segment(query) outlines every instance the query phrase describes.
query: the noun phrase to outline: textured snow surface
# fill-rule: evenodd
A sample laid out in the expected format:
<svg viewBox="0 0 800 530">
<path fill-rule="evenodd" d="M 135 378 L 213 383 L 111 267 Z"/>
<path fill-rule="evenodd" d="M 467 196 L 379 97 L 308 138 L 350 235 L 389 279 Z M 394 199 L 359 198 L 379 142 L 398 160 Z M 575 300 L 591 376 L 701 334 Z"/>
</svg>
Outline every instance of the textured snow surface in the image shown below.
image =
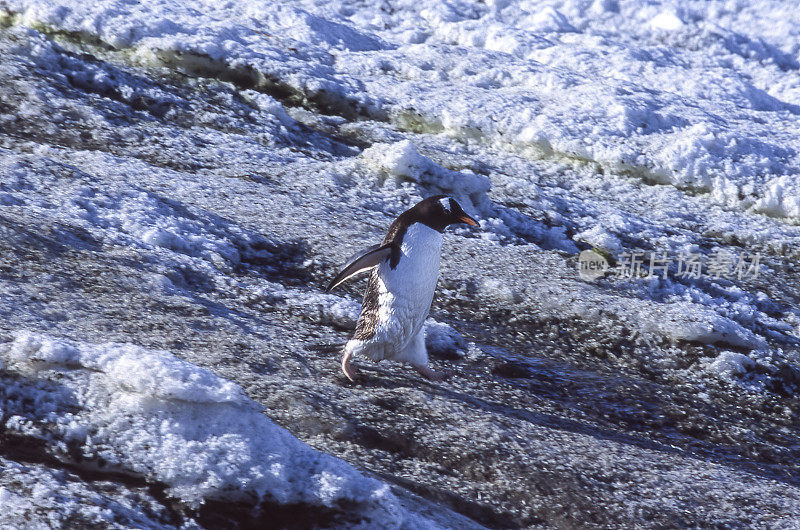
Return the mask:
<svg viewBox="0 0 800 530">
<path fill-rule="evenodd" d="M 246 71 L 256 85 L 266 86 L 275 80 L 333 107 L 404 122 L 413 119 L 428 129 L 592 161 L 610 170 L 629 172 L 646 180 L 709 192 L 717 202 L 785 217 L 800 217 L 800 186 L 794 177 L 800 168 L 799 141 L 795 132 L 800 124 L 800 82 L 796 77 L 799 15 L 791 4 L 777 1 L 757 3 L 681 2 L 653 5 L 636 2 L 503 2 L 488 4 L 465 2 L 401 2 L 390 11 L 367 8 L 346 2 L 327 4 L 307 2 L 304 9 L 273 2 L 201 2 L 190 5 L 170 0 L 150 0 L 134 4 L 112 0 L 89 3 L 12 0 L 5 2 L 18 23 L 90 35 L 116 48 L 129 49 L 135 61 L 193 69 Z"/>
<path fill-rule="evenodd" d="M 10 378 L 5 381 L 12 386 L 4 404 L 7 428 L 58 440 L 77 447 L 84 459 L 102 460 L 110 467 L 138 474 L 167 485 L 169 494 L 195 506 L 207 499 L 250 502 L 256 505 L 265 500 L 282 504 L 306 504 L 330 507 L 340 503 L 352 503 L 351 509 L 362 514 L 364 527 L 379 525 L 399 527 L 403 520 L 402 509 L 387 485 L 364 476 L 344 462 L 310 448 L 262 415 L 260 406 L 246 397 L 241 387 L 163 351 L 152 351 L 128 344 L 109 343 L 96 345 L 58 340 L 27 332 L 19 332 L 13 341 L 0 346 L 0 356 L 7 372 L 39 381 L 36 385 L 15 384 Z M 23 506 L 23 502 L 7 493 L 9 504 Z"/>
</svg>

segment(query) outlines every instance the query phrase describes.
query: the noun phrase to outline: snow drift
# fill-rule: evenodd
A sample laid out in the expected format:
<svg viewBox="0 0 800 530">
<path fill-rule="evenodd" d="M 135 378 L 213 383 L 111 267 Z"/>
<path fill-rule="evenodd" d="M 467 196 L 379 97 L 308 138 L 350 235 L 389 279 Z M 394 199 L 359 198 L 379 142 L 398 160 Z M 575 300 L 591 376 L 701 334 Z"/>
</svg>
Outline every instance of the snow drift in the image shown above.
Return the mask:
<svg viewBox="0 0 800 530">
<path fill-rule="evenodd" d="M 332 507 L 346 503 L 349 513 L 358 513 L 363 527 L 400 527 L 404 512 L 387 484 L 364 476 L 347 463 L 310 448 L 264 416 L 259 406 L 245 395 L 241 387 L 163 351 L 149 350 L 128 344 L 89 344 L 55 339 L 42 335 L 19 331 L 13 340 L 0 346 L 0 364 L 9 374 L 26 379 L 10 380 L 5 404 L 6 429 L 45 439 L 66 459 L 67 447 L 78 450 L 86 465 L 95 466 L 102 462 L 111 469 L 145 476 L 147 480 L 167 484 L 169 494 L 194 507 L 210 499 L 249 503 L 255 506 L 262 502 Z"/>
</svg>

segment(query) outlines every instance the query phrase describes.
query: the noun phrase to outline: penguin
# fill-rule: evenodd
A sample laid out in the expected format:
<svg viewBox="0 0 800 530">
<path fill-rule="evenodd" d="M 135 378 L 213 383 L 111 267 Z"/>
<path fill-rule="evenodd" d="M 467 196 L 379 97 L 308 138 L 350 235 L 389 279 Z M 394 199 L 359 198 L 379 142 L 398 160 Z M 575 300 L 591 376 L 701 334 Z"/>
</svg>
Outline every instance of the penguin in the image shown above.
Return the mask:
<svg viewBox="0 0 800 530">
<path fill-rule="evenodd" d="M 480 224 L 465 212 L 456 200 L 445 195 L 436 195 L 423 200 L 401 214 L 392 222 L 381 244 L 372 246 L 354 255 L 339 274 L 330 282 L 325 291 L 330 291 L 345 281 L 362 272 L 371 270 L 354 335 L 345 345 L 341 367 L 348 380 L 355 381 L 358 375 L 352 364 L 353 356 L 367 356 L 376 361 L 387 359 L 408 363 L 422 375 L 431 380 L 438 381 L 450 376 L 452 372 L 437 373 L 428 366 L 428 354 L 424 338 L 424 323 L 429 313 L 438 279 L 444 229 L 451 224 L 464 223 L 476 227 Z"/>
</svg>

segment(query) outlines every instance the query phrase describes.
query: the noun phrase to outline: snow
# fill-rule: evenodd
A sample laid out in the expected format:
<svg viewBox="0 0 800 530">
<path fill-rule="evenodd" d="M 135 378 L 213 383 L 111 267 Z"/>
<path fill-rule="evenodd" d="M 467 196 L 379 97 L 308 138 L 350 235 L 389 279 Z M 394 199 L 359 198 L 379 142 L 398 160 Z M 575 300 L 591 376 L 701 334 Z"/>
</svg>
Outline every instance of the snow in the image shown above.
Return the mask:
<svg viewBox="0 0 800 530">
<path fill-rule="evenodd" d="M 202 3 L 193 9 L 171 1 L 147 1 L 132 6 L 113 0 L 88 5 L 82 2 L 47 3 L 15 0 L 7 5 L 26 23 L 91 34 L 117 48 L 131 48 L 135 58 L 192 68 L 191 61 L 216 61 L 222 69 L 254 68 L 261 75 L 259 85 L 276 76 L 292 88 L 314 94 L 337 107 L 352 105 L 372 116 L 399 116 L 412 109 L 422 121 L 452 134 L 532 147 L 596 161 L 605 167 L 635 172 L 647 179 L 709 191 L 721 204 L 741 206 L 785 216 L 796 216 L 797 189 L 776 182 L 798 170 L 798 144 L 791 132 L 799 125 L 795 97 L 799 83 L 773 64 L 776 49 L 762 62 L 742 64 L 731 44 L 755 46 L 758 42 L 741 43 L 738 35 L 714 22 L 712 9 L 693 3 L 682 9 L 696 19 L 690 30 L 674 10 L 655 12 L 651 6 L 625 2 L 617 14 L 614 3 L 599 3 L 604 16 L 577 9 L 577 4 L 566 3 L 562 11 L 551 5 L 522 2 L 488 6 L 434 2 L 409 5 L 402 17 L 379 15 L 357 30 L 360 15 L 353 13 L 355 27 L 319 17 L 296 7 L 272 3 Z M 663 32 L 681 31 L 687 39 L 724 54 L 725 59 L 679 46 L 668 51 L 659 45 Z M 747 7 L 720 16 L 735 26 L 749 19 Z M 459 53 L 436 46 L 437 41 L 466 45 Z M 770 13 L 779 20 L 787 8 L 772 2 Z M 411 27 L 425 27 L 425 43 Z M 390 73 L 393 84 L 378 72 Z M 791 46 L 791 30 L 784 45 Z M 414 42 L 399 46 L 409 36 Z M 381 17 L 385 29 L 377 32 Z M 649 24 L 637 23 L 649 16 Z"/>
<path fill-rule="evenodd" d="M 317 56 L 308 59 L 297 75 L 334 80 L 342 86 L 329 94 L 361 98 L 366 95 L 346 88 L 361 84 L 368 93 L 386 92 L 381 108 L 399 123 L 409 119 L 411 107 L 423 126 L 492 144 L 482 165 L 426 156 L 438 148 L 408 139 L 376 142 L 336 168 L 323 168 L 300 185 L 325 188 L 346 172 L 359 183 L 394 193 L 446 193 L 454 195 L 481 223 L 481 231 L 456 230 L 461 237 L 477 237 L 500 245 L 532 243 L 577 254 L 576 241 L 617 252 L 633 244 L 668 245 L 672 251 L 697 250 L 692 236 L 670 237 L 660 226 L 675 219 L 672 207 L 705 217 L 709 232 L 723 230 L 752 245 L 790 245 L 798 240 L 797 228 L 771 223 L 755 215 L 708 208 L 708 199 L 697 199 L 656 186 L 650 193 L 621 180 L 601 180 L 586 168 L 576 167 L 572 183 L 561 176 L 537 176 L 544 166 L 529 161 L 526 149 L 534 144 L 555 154 L 553 136 L 594 121 L 612 120 L 614 133 L 628 138 L 613 148 L 648 153 L 639 142 L 639 123 L 647 123 L 648 134 L 658 130 L 676 136 L 650 154 L 667 165 L 647 169 L 647 179 L 710 190 L 710 200 L 730 205 L 729 196 L 743 196 L 753 209 L 779 216 L 792 215 L 799 205 L 792 175 L 775 176 L 765 188 L 736 152 L 743 146 L 769 148 L 758 155 L 765 169 L 777 163 L 789 171 L 782 154 L 792 154 L 787 147 L 773 148 L 759 131 L 759 140 L 728 127 L 723 129 L 708 120 L 690 120 L 677 128 L 657 98 L 674 98 L 674 92 L 660 92 L 651 85 L 607 92 L 608 75 L 592 81 L 559 51 L 567 45 L 589 47 L 593 39 L 566 42 L 534 41 L 554 54 L 545 69 L 537 61 L 519 62 L 520 51 L 501 56 L 467 48 L 456 52 L 429 44 L 389 45 L 391 32 L 383 31 L 374 46 L 366 44 L 364 30 L 337 33 L 334 41 L 307 36 L 314 48 L 341 55 L 359 50 L 349 61 L 336 61 L 337 67 L 366 66 L 319 77 Z M 204 175 L 193 183 L 183 182 L 182 168 L 154 167 L 143 160 L 96 151 L 69 151 L 38 146 L 38 156 L 6 152 L 0 161 L 6 179 L 3 202 L 19 205 L 55 221 L 67 219 L 107 244 L 141 249 L 152 261 L 167 260 L 172 267 L 196 271 L 221 287 L 243 288 L 225 274 L 251 259 L 269 259 L 272 241 L 197 207 L 184 210 L 169 200 L 170 189 L 160 193 L 140 189 L 139 178 L 163 188 L 163 182 L 176 182 L 193 197 L 212 187 Z M 628 309 L 629 302 L 619 300 L 616 312 L 671 340 L 694 340 L 762 348 L 765 342 L 750 330 L 762 304 L 746 292 L 730 296 L 709 295 L 703 286 L 676 283 L 648 284 L 631 282 L 624 288 L 672 304 L 655 312 Z M 286 157 L 251 140 L 275 146 L 296 136 L 298 126 L 273 97 L 249 89 L 242 94 L 256 105 L 256 111 L 221 93 L 219 99 L 240 108 L 241 118 L 234 121 L 209 108 L 187 109 L 204 123 L 247 130 L 250 136 L 197 134 L 190 142 L 175 132 L 172 145 L 199 164 L 214 167 L 221 160 L 237 160 L 242 173 L 266 163 L 281 163 Z M 137 5 L 135 10 L 166 10 L 174 23 L 153 24 L 141 31 L 132 29 L 145 21 L 125 15 L 130 8 L 108 1 L 91 20 L 84 5 L 9 4 L 31 21 L 35 17 L 73 32 L 90 20 L 100 36 L 139 50 L 176 49 L 202 34 L 213 43 L 221 27 L 218 21 L 199 29 L 204 16 L 169 2 Z M 34 48 L 14 47 L 26 59 L 9 65 L 23 79 L 28 67 L 46 68 L 92 92 L 114 91 L 127 104 L 146 95 L 155 113 L 178 117 L 184 107 L 199 105 L 100 64 L 63 58 L 50 42 L 28 29 Z M 477 18 L 524 26 L 523 19 L 560 13 L 585 34 L 592 28 L 568 9 L 535 9 L 518 4 L 498 4 L 485 13 L 480 5 L 464 12 L 431 4 L 419 16 L 461 25 Z M 265 281 L 253 290 L 261 300 L 281 299 L 303 311 L 316 312 L 316 321 L 350 327 L 358 306 L 334 297 L 332 313 L 319 306 L 316 295 Z M 63 123 L 78 118 L 91 130 L 111 126 L 111 118 L 79 106 L 54 91 L 38 87 L 25 100 L 32 113 L 47 113 Z M 274 18 L 264 3 L 261 26 L 252 26 L 259 16 L 235 27 L 253 37 L 272 23 L 278 32 L 298 27 L 325 28 L 324 20 L 296 8 L 281 8 Z M 267 53 L 269 39 L 231 47 L 217 58 L 266 70 L 283 63 Z M 522 286 L 493 288 L 506 282 L 490 273 L 481 285 L 488 298 L 499 303 L 542 308 L 539 292 L 524 296 Z M 505 73 L 468 98 L 453 98 L 448 86 L 472 91 L 471 62 Z M 453 105 L 491 104 L 514 110 L 490 125 L 484 122 L 493 112 L 454 109 Z M 759 89 L 743 87 L 762 112 L 785 114 Z M 392 83 L 365 73 L 373 56 L 390 72 L 406 71 Z M 156 289 L 180 294 L 175 275 L 151 275 Z M 594 294 L 584 293 L 576 313 L 596 316 Z M 416 104 L 394 107 L 387 95 L 402 88 Z M 735 172 L 738 184 L 723 174 L 708 175 L 709 167 L 721 163 Z M 556 297 L 544 307 L 561 315 L 571 298 Z M 606 142 L 610 130 L 599 126 L 581 137 Z M 222 17 L 250 8 L 233 5 L 208 9 Z M 557 86 L 534 84 L 518 77 L 545 75 Z M 380 208 L 398 211 L 408 204 L 389 199 Z M 145 145 L 137 148 L 141 158 L 162 156 Z M 442 79 L 425 78 L 424 86 L 407 80 L 434 72 Z M 523 150 L 520 158 L 501 156 L 497 149 Z M 674 109 L 695 113 L 696 106 L 673 102 Z M 95 184 L 111 174 L 117 183 L 111 188 Z M 604 110 L 601 95 L 619 93 Z M 441 114 L 422 112 L 425 105 L 441 106 Z M 609 167 L 583 147 L 580 154 Z M 582 86 L 586 97 L 563 93 Z M 520 137 L 502 140 L 518 125 Z M 407 23 L 392 18 L 390 27 L 402 28 Z M 539 104 L 558 106 L 556 115 Z M 619 205 L 602 201 L 616 196 Z M 294 74 L 281 79 L 292 85 Z"/>
<path fill-rule="evenodd" d="M 659 30 L 674 31 L 679 30 L 684 27 L 684 23 L 674 12 L 663 12 L 650 19 L 650 26 L 652 29 Z"/>
<path fill-rule="evenodd" d="M 723 379 L 730 380 L 735 376 L 740 376 L 746 373 L 747 371 L 755 366 L 755 362 L 747 356 L 737 352 L 727 351 L 723 351 L 706 365 L 708 370 Z"/>
<path fill-rule="evenodd" d="M 108 484 L 95 490 L 83 484 L 73 475 L 62 470 L 53 470 L 37 464 L 22 464 L 0 457 L 0 480 L 7 486 L 0 486 L 0 504 L 3 508 L 0 518 L 0 523 L 5 528 L 15 529 L 20 528 L 40 530 L 78 525 L 120 529 L 133 527 L 168 528 L 168 516 L 158 506 L 156 501 L 145 494 L 126 492 L 117 495 Z M 187 521 L 186 528 L 200 528 L 197 524 Z"/>
<path fill-rule="evenodd" d="M 441 322 L 437 322 L 432 319 L 428 319 L 425 324 L 425 329 L 424 329 L 426 345 L 429 353 L 448 354 L 457 354 L 464 351 L 466 347 L 466 343 L 463 337 L 451 325 Z"/>
<path fill-rule="evenodd" d="M 347 3 L 334 10 L 312 3 L 292 7 L 268 2 L 187 5 L 157 0 L 131 5 L 109 0 L 90 6 L 80 2 L 44 3 L 16 0 L 6 4 L 15 24 L 94 36 L 123 51 L 128 61 L 220 76 L 250 71 L 257 89 L 281 86 L 343 113 L 357 112 L 393 124 L 485 147 L 483 164 L 465 165 L 422 141 L 390 136 L 363 149 L 357 158 L 320 171 L 324 186 L 346 174 L 360 183 L 394 193 L 449 193 L 481 221 L 481 231 L 457 230 L 458 236 L 477 237 L 499 245 L 533 244 L 577 254 L 577 242 L 618 252 L 632 245 L 667 246 L 671 252 L 696 248 L 694 236 L 667 234 L 661 224 L 700 215 L 710 233 L 723 232 L 757 248 L 793 246 L 799 236 L 791 224 L 773 224 L 753 211 L 787 219 L 800 216 L 796 128 L 798 83 L 786 70 L 796 63 L 790 12 L 771 2 L 748 37 L 739 34 L 753 9 L 684 3 L 655 6 L 596 1 L 588 11 L 571 2 L 421 3 L 403 4 L 402 14 L 368 14 Z M 150 182 L 179 180 L 180 171 L 97 151 L 66 151 L 37 145 L 37 155 L 3 152 L 3 203 L 36 210 L 41 216 L 74 221 L 109 244 L 143 248 L 153 256 L 204 271 L 213 282 L 231 283 L 223 274 L 264 253 L 269 241 L 197 209 L 182 213 L 166 197 L 142 190 L 130 175 L 147 172 Z M 152 85 L 102 65 L 64 56 L 36 31 L 15 28 L 19 39 L 30 39 L 34 46 L 13 45 L 7 50 L 25 58 L 6 64 L 23 80 L 29 68 L 45 69 L 90 93 L 109 94 L 129 105 L 146 100 L 152 115 L 176 119 L 183 111 L 214 127 L 236 127 L 249 133 L 221 137 L 198 131 L 190 142 L 176 133 L 170 142 L 196 164 L 214 167 L 219 160 L 236 159 L 245 172 L 264 163 L 280 164 L 282 155 L 262 147 L 293 140 L 299 126 L 276 99 L 253 88 L 240 91 L 250 107 L 219 92 L 226 104 L 241 105 L 238 121 Z M 642 325 L 673 340 L 729 341 L 761 348 L 765 343 L 747 330 L 759 305 L 751 295 L 713 296 L 697 285 L 638 283 L 625 287 L 676 305 L 667 312 L 696 315 Z M 94 132 L 114 125 L 107 115 L 78 106 L 55 91 L 14 81 L 25 94 L 16 116 L 51 114 L 54 124 L 76 120 Z M 281 294 L 282 287 L 267 283 L 255 291 L 289 300 L 305 299 L 306 293 Z M 96 175 L 114 175 L 121 186 L 98 191 Z M 548 156 L 569 166 L 570 176 L 538 162 Z M 125 143 L 138 144 L 142 132 L 118 128 Z M 320 320 L 349 325 L 351 309 Z M 53 175 L 74 170 L 81 178 L 53 184 Z M 153 281 L 160 289 L 177 290 L 169 275 Z M 141 158 L 162 156 L 145 144 L 138 148 Z M 669 41 L 665 32 L 679 32 L 691 45 Z M 515 304 L 522 298 L 519 290 L 499 298 Z M 621 178 L 628 176 L 649 183 L 649 191 Z M 396 210 L 408 204 L 388 199 L 382 205 Z M 599 178 L 593 167 L 620 178 Z M 318 186 L 314 178 L 303 178 L 306 187 Z M 199 192 L 207 182 L 185 185 Z M 767 19 L 777 28 L 770 38 Z M 26 189 L 44 190 L 33 197 Z"/>
<path fill-rule="evenodd" d="M 366 477 L 342 461 L 311 449 L 265 417 L 257 403 L 249 400 L 239 386 L 165 352 L 145 349 L 129 344 L 90 344 L 61 340 L 22 331 L 0 348 L 0 356 L 11 374 L 33 378 L 40 384 L 13 384 L 10 399 L 6 401 L 7 429 L 16 430 L 54 440 L 62 439 L 76 445 L 85 459 L 106 461 L 107 465 L 166 484 L 169 494 L 195 506 L 209 499 L 258 504 L 262 501 L 331 507 L 342 501 L 352 503 L 363 518 L 363 527 L 399 527 L 403 519 L 402 509 L 386 484 Z"/>
<path fill-rule="evenodd" d="M 459 200 L 468 213 L 480 212 L 485 214 L 488 210 L 487 206 L 489 202 L 487 194 L 490 187 L 490 181 L 485 175 L 477 175 L 471 172 L 458 172 L 449 170 L 440 166 L 419 153 L 411 141 L 406 140 L 392 144 L 377 143 L 364 150 L 361 155 L 365 164 L 375 170 L 387 173 L 395 177 L 429 185 L 431 189 L 438 190 Z"/>
</svg>

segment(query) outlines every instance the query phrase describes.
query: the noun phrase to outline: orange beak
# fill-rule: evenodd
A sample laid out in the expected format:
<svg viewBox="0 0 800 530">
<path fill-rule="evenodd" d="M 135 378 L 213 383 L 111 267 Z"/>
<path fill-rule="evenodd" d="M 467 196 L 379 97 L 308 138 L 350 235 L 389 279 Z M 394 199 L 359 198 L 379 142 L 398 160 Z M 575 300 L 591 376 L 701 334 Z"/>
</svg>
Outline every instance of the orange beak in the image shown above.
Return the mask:
<svg viewBox="0 0 800 530">
<path fill-rule="evenodd" d="M 459 221 L 460 221 L 469 225 L 474 226 L 479 226 L 479 224 L 476 220 L 471 217 L 467 215 L 462 215 L 464 216 L 459 217 Z"/>
</svg>

